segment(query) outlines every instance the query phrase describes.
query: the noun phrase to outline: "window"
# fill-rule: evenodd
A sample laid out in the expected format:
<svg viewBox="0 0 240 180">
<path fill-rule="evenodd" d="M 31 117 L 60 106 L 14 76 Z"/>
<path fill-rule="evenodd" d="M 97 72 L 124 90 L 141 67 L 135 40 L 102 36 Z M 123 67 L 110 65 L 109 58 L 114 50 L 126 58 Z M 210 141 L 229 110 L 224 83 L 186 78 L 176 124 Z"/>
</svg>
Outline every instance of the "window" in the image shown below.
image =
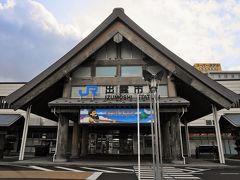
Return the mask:
<svg viewBox="0 0 240 180">
<path fill-rule="evenodd" d="M 142 77 L 142 66 L 122 66 L 121 69 L 121 76 L 124 77 Z"/>
<path fill-rule="evenodd" d="M 91 77 L 91 68 L 89 67 L 81 67 L 77 69 L 77 70 L 72 73 L 72 77 L 76 78 L 87 77 Z"/>
<path fill-rule="evenodd" d="M 116 75 L 116 67 L 96 67 L 96 77 L 115 77 Z"/>
<path fill-rule="evenodd" d="M 162 97 L 168 97 L 168 90 L 167 85 L 159 85 L 159 89 L 158 87 L 160 95 Z"/>
<path fill-rule="evenodd" d="M 210 120 L 206 120 L 206 125 L 212 125 L 212 121 Z"/>
</svg>

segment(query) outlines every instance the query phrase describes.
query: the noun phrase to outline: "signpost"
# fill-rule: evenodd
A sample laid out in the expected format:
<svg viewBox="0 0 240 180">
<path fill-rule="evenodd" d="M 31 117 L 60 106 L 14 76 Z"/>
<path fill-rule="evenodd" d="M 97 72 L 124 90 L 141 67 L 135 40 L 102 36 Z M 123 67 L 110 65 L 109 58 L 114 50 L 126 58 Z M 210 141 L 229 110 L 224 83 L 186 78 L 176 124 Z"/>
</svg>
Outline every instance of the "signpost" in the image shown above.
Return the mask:
<svg viewBox="0 0 240 180">
<path fill-rule="evenodd" d="M 141 180 L 141 174 L 140 170 L 141 172 L 140 165 L 140 119 L 139 112 L 140 114 L 139 107 L 139 95 L 137 95 L 137 126 L 138 140 L 138 179 Z"/>
</svg>

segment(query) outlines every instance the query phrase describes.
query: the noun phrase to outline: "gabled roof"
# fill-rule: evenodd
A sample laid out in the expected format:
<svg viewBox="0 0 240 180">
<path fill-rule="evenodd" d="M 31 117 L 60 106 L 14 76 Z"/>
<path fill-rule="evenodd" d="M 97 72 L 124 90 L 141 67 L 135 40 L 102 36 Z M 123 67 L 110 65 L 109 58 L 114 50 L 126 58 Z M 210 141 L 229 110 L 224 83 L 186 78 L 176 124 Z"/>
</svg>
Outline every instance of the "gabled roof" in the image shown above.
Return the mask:
<svg viewBox="0 0 240 180">
<path fill-rule="evenodd" d="M 134 22 L 125 14 L 123 9 L 119 8 L 115 8 L 110 16 L 105 20 L 89 35 L 65 55 L 47 69 L 37 76 L 24 86 L 10 95 L 6 98 L 7 102 L 11 104 L 14 109 L 22 108 L 26 108 L 27 104 L 37 98 L 38 96 L 51 87 L 56 86 L 60 86 L 55 84 L 60 81 L 60 79 L 66 76 L 69 72 L 75 68 L 74 66 L 69 66 L 64 72 L 60 72 L 62 67 L 64 66 L 81 52 L 88 45 L 95 40 L 107 30 L 110 26 L 116 22 L 119 22 L 123 24 L 133 32 L 157 51 L 174 63 L 175 69 L 168 69 L 173 75 L 195 89 L 208 98 L 219 107 L 223 108 L 230 108 L 234 104 L 240 103 L 239 102 L 240 97 L 236 94 L 209 78 L 205 75 L 198 71 L 179 57 L 173 53 L 157 41 Z M 198 86 L 194 86 L 191 79 L 193 79 L 202 85 L 202 89 L 198 90 Z M 75 64 L 78 63 L 80 64 L 92 54 L 87 54 L 83 56 L 81 61 L 75 62 Z M 53 80 L 49 81 L 49 79 L 53 74 L 59 72 L 56 81 Z M 117 32 L 111 31 L 108 33 L 114 33 L 110 35 L 112 36 Z M 209 97 L 210 94 L 214 94 L 214 98 Z M 44 88 L 42 85 L 40 88 L 40 84 L 44 84 Z M 219 96 L 220 98 L 215 98 Z M 33 92 L 31 91 L 36 90 Z"/>
</svg>

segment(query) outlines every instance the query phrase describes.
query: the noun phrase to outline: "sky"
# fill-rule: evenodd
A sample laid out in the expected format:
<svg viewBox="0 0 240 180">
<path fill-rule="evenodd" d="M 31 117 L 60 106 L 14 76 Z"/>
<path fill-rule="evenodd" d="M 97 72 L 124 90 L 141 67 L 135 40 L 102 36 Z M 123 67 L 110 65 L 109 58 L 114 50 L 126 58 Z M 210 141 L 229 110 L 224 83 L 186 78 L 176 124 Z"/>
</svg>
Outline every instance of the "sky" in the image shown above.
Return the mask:
<svg viewBox="0 0 240 180">
<path fill-rule="evenodd" d="M 192 65 L 195 63 L 221 63 L 223 70 L 236 70 L 240 71 L 240 0 L 106 0 L 102 1 L 98 0 L 0 0 L 0 82 L 20 81 L 25 82 L 29 81 L 60 58 L 76 45 L 100 24 L 105 19 L 111 14 L 113 9 L 117 7 L 122 7 L 128 16 L 153 37 L 170 50 Z"/>
</svg>

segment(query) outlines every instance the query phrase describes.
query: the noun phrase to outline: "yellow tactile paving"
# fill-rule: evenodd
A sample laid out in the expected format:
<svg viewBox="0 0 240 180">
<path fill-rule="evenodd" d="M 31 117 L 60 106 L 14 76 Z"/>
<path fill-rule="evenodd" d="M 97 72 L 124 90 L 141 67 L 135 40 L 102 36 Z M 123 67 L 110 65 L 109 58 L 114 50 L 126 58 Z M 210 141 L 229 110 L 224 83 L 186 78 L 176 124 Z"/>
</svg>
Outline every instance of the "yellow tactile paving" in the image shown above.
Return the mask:
<svg viewBox="0 0 240 180">
<path fill-rule="evenodd" d="M 69 179 L 74 180 L 76 179 L 81 180 L 86 179 L 94 173 L 88 172 L 75 172 L 57 171 L 52 172 L 42 171 L 0 171 L 0 179 L 15 178 L 33 178 L 50 179 Z"/>
</svg>

